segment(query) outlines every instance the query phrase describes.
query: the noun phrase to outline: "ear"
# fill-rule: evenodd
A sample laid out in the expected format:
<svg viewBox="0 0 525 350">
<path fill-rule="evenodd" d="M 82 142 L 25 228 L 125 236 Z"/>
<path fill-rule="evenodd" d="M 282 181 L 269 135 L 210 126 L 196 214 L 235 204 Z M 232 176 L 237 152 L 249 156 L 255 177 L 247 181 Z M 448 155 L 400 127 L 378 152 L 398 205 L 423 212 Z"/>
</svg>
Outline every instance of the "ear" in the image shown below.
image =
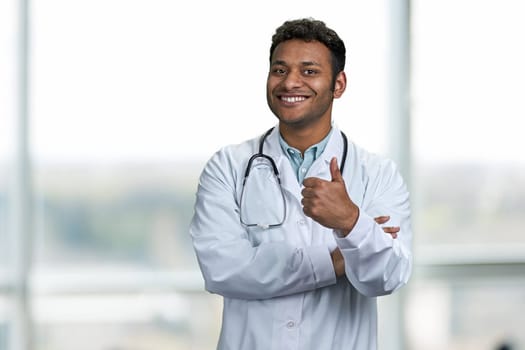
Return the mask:
<svg viewBox="0 0 525 350">
<path fill-rule="evenodd" d="M 346 75 L 344 71 L 342 71 L 337 74 L 335 81 L 333 94 L 334 98 L 340 98 L 343 94 L 346 88 L 347 82 Z"/>
</svg>

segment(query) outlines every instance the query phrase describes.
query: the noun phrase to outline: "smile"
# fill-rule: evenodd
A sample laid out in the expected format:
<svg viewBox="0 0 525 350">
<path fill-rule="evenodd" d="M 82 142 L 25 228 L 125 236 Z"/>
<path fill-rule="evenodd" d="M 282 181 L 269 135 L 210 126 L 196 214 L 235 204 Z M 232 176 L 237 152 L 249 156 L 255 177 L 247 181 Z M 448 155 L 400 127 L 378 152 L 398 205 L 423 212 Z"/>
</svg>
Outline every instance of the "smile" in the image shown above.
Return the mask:
<svg viewBox="0 0 525 350">
<path fill-rule="evenodd" d="M 281 96 L 280 98 L 283 102 L 290 103 L 294 103 L 301 102 L 307 99 L 307 97 L 301 96 Z"/>
</svg>

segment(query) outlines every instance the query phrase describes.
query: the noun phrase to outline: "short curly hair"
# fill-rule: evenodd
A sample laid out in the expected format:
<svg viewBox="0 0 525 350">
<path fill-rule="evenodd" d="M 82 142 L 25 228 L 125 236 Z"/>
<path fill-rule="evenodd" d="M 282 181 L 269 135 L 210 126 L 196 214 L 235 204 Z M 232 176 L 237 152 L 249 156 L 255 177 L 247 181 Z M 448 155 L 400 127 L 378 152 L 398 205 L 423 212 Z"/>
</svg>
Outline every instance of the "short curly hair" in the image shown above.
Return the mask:
<svg viewBox="0 0 525 350">
<path fill-rule="evenodd" d="M 281 43 L 288 40 L 297 39 L 303 40 L 307 42 L 314 41 L 318 41 L 322 43 L 331 51 L 333 75 L 334 80 L 338 73 L 344 70 L 346 58 L 346 49 L 344 43 L 333 29 L 328 28 L 324 22 L 310 18 L 304 18 L 284 22 L 281 26 L 276 29 L 275 33 L 272 37 L 272 43 L 270 49 L 270 64 L 274 52 L 277 46 Z"/>
</svg>

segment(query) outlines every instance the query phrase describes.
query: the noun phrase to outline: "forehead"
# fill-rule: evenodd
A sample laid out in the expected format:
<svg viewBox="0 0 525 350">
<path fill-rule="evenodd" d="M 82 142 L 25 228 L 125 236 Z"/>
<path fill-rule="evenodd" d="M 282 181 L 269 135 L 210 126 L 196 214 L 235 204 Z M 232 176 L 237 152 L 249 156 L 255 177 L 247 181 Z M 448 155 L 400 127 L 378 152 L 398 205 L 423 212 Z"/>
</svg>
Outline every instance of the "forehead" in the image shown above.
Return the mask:
<svg viewBox="0 0 525 350">
<path fill-rule="evenodd" d="M 300 64 L 306 62 L 314 62 L 320 65 L 331 65 L 331 54 L 329 49 L 325 45 L 318 41 L 312 41 L 308 42 L 297 39 L 291 39 L 293 40 L 288 40 L 281 43 L 275 48 L 271 62 L 273 64 L 277 63 L 288 64 Z"/>
</svg>

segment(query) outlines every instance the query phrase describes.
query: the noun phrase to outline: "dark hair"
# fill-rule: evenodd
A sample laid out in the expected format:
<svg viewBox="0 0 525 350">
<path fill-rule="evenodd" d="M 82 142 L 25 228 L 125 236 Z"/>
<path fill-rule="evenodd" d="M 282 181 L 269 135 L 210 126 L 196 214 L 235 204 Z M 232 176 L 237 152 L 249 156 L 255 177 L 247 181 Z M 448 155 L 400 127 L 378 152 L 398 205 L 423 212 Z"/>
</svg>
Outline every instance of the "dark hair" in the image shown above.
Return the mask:
<svg viewBox="0 0 525 350">
<path fill-rule="evenodd" d="M 327 27 L 324 22 L 310 18 L 303 18 L 284 22 L 281 26 L 277 28 L 275 33 L 272 37 L 272 44 L 270 50 L 270 63 L 275 49 L 282 42 L 293 39 L 300 39 L 308 42 L 316 40 L 322 43 L 330 50 L 332 58 L 332 65 L 334 81 L 338 73 L 344 70 L 346 55 L 346 49 L 344 43 L 335 31 Z"/>
</svg>

